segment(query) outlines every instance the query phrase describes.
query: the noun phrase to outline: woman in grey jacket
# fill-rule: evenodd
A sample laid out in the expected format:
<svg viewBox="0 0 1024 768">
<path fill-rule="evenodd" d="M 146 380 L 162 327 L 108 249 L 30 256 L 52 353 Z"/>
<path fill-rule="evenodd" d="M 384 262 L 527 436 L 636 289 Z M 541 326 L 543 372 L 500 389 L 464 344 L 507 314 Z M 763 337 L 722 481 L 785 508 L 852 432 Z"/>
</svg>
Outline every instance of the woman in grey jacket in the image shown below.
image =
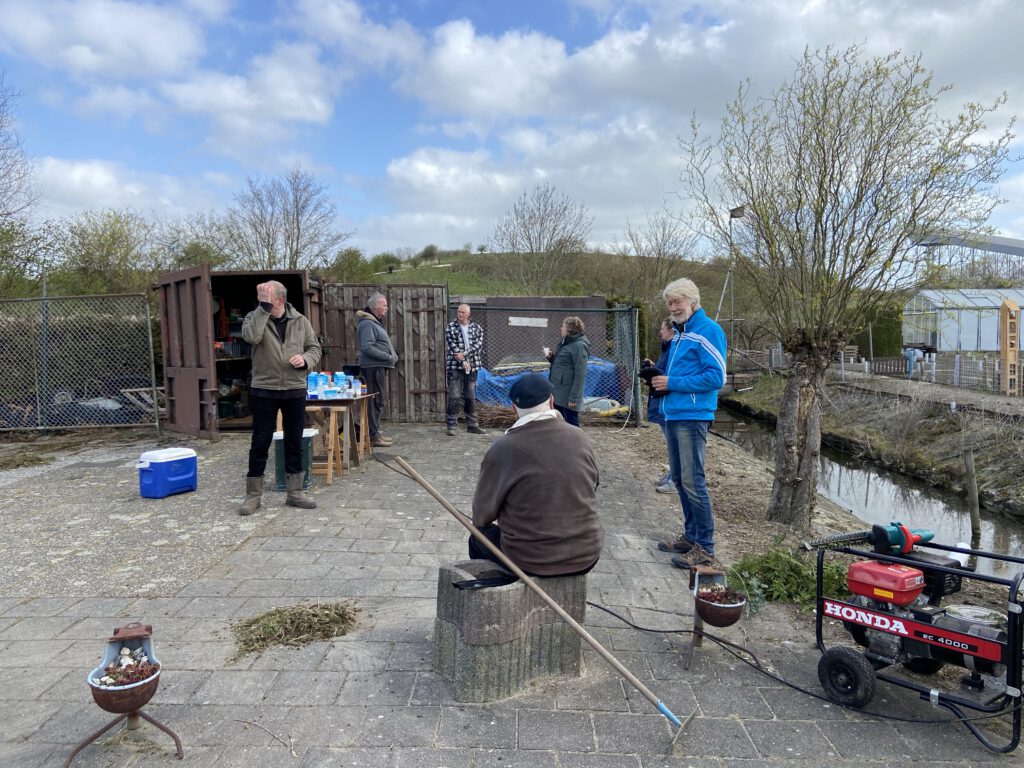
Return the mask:
<svg viewBox="0 0 1024 768">
<path fill-rule="evenodd" d="M 589 357 L 589 341 L 585 334 L 585 325 L 579 317 L 569 315 L 561 325 L 561 339 L 555 350 L 546 355 L 551 364 L 549 377 L 552 384 L 555 407 L 569 424 L 579 427 L 579 409 L 582 403 L 585 379 Z"/>
</svg>

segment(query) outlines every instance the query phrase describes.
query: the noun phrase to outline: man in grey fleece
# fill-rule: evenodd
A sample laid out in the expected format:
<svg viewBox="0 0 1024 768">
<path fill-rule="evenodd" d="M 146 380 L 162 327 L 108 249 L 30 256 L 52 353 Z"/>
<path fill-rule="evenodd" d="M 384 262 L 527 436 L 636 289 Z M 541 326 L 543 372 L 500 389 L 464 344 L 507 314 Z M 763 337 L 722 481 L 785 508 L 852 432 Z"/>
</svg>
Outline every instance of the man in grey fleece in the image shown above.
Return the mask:
<svg viewBox="0 0 1024 768">
<path fill-rule="evenodd" d="M 367 410 L 368 424 L 361 427 L 368 430 L 372 446 L 379 447 L 392 446 L 393 439 L 380 433 L 380 420 L 388 405 L 388 370 L 395 367 L 398 357 L 383 322 L 388 310 L 388 300 L 381 292 L 374 292 L 370 297 L 366 307 L 357 313 L 358 322 L 357 326 L 358 360 L 361 372 L 367 384 L 367 393 L 376 396 L 369 401 Z"/>
<path fill-rule="evenodd" d="M 603 543 L 603 528 L 597 512 L 596 490 L 599 483 L 599 469 L 586 431 L 568 425 L 553 407 L 552 386 L 548 378 L 532 372 L 519 378 L 509 392 L 518 417 L 516 423 L 491 445 L 482 462 L 472 508 L 473 523 L 526 574 L 545 577 L 587 573 L 597 563 Z M 498 559 L 471 535 L 468 554 L 473 559 Z"/>
</svg>

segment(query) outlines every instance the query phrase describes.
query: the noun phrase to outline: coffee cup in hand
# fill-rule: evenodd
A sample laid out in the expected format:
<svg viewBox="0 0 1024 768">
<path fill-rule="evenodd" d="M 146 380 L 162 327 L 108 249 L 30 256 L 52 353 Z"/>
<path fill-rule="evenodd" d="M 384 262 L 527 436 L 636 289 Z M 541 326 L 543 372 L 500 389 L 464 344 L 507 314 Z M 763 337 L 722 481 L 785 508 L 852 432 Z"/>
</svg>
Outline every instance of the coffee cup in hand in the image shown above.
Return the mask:
<svg viewBox="0 0 1024 768">
<path fill-rule="evenodd" d="M 543 346 L 543 353 L 545 357 L 547 357 L 551 355 L 551 350 L 549 347 L 545 346 L 544 348 Z"/>
</svg>

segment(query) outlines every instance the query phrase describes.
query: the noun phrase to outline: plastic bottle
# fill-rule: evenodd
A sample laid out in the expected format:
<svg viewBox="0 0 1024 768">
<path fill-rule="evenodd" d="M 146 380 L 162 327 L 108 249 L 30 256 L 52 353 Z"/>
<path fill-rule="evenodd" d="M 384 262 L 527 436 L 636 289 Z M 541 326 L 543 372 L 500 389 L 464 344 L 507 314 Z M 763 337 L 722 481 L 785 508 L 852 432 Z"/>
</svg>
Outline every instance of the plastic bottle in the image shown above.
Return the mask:
<svg viewBox="0 0 1024 768">
<path fill-rule="evenodd" d="M 313 400 L 318 399 L 318 384 L 319 378 L 317 372 L 310 372 L 307 376 L 307 394 L 306 396 L 308 400 Z"/>
</svg>

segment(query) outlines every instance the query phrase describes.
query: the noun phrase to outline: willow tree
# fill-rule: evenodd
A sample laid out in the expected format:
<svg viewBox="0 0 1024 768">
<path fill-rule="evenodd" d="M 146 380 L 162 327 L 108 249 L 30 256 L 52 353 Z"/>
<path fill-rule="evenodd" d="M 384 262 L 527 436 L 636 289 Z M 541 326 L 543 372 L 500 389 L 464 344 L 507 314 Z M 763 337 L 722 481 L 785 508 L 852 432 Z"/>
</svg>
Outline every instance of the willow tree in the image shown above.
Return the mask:
<svg viewBox="0 0 1024 768">
<path fill-rule="evenodd" d="M 1013 119 L 994 131 L 988 122 L 1005 101 L 1005 95 L 991 104 L 967 103 L 952 117 L 940 117 L 939 106 L 946 103 L 949 86 L 937 87 L 917 55 L 865 56 L 860 46 L 804 52 L 792 77 L 766 98 L 754 98 L 747 80 L 727 108 L 717 135 L 706 134 L 694 119 L 690 136 L 682 139 L 683 180 L 715 245 L 732 254 L 737 268 L 754 286 L 768 324 L 792 359 L 778 421 L 774 482 L 767 518 L 805 529 L 814 510 L 821 427 L 821 398 L 827 369 L 849 337 L 863 326 L 865 316 L 879 303 L 918 284 L 932 255 L 916 243 L 924 235 L 965 235 L 982 229 L 998 200 L 995 190 L 1012 136 Z"/>
</svg>

